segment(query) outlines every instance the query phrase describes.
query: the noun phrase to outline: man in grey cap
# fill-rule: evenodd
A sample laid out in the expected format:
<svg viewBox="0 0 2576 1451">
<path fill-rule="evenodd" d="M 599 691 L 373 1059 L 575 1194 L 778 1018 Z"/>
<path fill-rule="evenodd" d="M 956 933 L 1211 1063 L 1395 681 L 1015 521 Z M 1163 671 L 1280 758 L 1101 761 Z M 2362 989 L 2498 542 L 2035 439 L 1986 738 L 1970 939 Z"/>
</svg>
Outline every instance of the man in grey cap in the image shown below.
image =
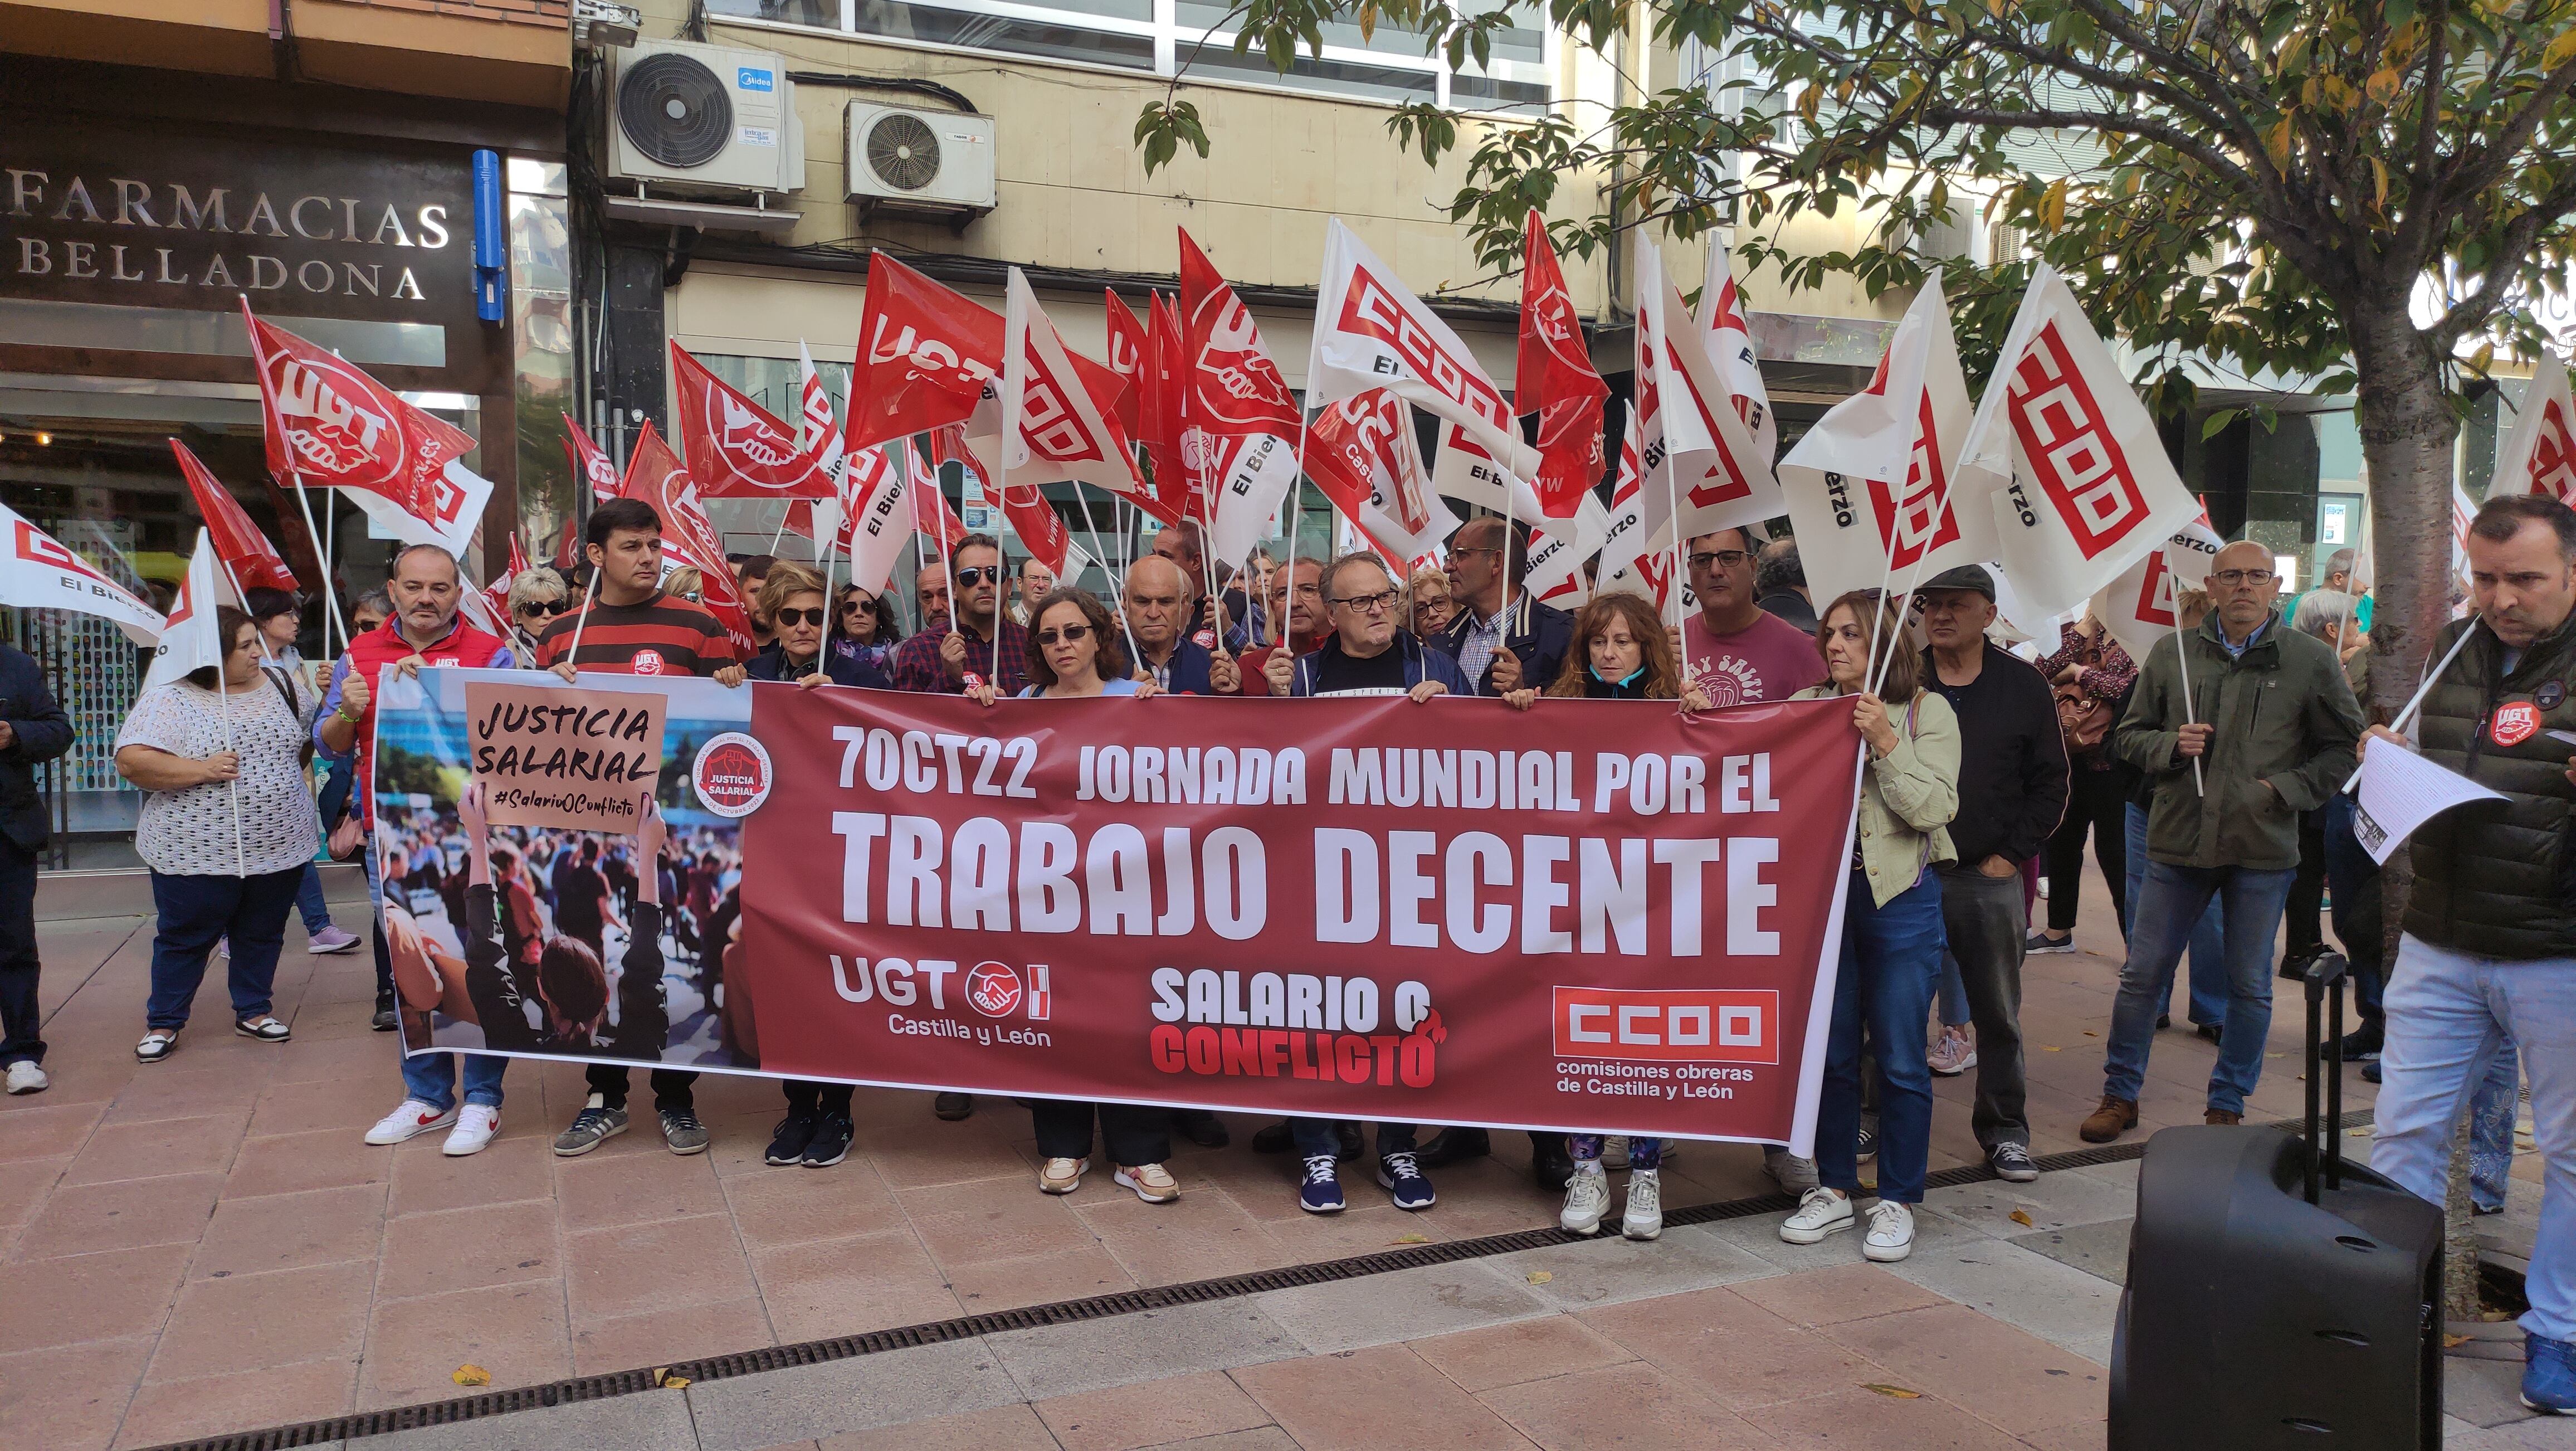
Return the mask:
<svg viewBox="0 0 2576 1451">
<path fill-rule="evenodd" d="M 1985 632 L 1997 617 L 1996 586 L 1987 571 L 1971 564 L 1946 571 L 1921 588 L 1922 621 L 1928 642 L 1923 680 L 1952 706 L 1962 734 L 1957 813 L 1947 827 L 1958 857 L 1940 868 L 1945 928 L 1975 1029 L 1976 1090 L 1971 1125 L 1996 1174 L 2007 1181 L 2030 1182 L 2038 1172 L 2030 1155 L 2023 1052 L 2018 1021 L 2020 979 L 2028 927 L 2022 867 L 2042 850 L 2061 820 L 2069 792 L 2069 767 L 2050 684 L 2035 668 L 1989 642 Z"/>
</svg>

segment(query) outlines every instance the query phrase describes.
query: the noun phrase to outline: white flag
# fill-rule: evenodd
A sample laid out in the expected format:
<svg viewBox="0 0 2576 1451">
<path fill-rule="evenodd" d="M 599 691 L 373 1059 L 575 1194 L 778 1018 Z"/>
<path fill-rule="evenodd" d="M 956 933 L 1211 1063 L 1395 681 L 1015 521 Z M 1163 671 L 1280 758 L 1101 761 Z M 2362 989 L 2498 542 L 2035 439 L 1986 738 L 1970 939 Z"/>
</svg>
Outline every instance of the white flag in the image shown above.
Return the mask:
<svg viewBox="0 0 2576 1451">
<path fill-rule="evenodd" d="M 797 442 L 800 453 L 811 453 L 817 456 L 817 465 L 827 476 L 838 477 L 843 451 L 843 432 L 836 424 L 827 388 L 821 379 L 806 342 L 799 337 L 799 391 L 800 405 Z"/>
<path fill-rule="evenodd" d="M 1731 274 L 1726 247 L 1711 237 L 1698 315 L 1708 354 L 1716 366 L 1718 376 L 1753 441 L 1753 457 L 1768 471 L 1777 458 L 1777 422 L 1771 411 L 1740 290 Z"/>
<path fill-rule="evenodd" d="M 143 685 L 145 689 L 179 680 L 195 669 L 221 666 L 227 648 L 218 625 L 218 608 L 226 604 L 241 609 L 244 603 L 232 589 L 228 573 L 220 568 L 207 531 L 201 527 L 189 568 L 157 642 Z"/>
<path fill-rule="evenodd" d="M 1835 405 L 1791 450 L 1779 469 L 1804 572 L 1816 600 L 1830 600 L 1849 590 L 1930 578 L 1949 568 L 1998 558 L 1997 540 L 1983 505 L 1952 484 L 1973 415 L 1937 270 L 1902 319 L 1868 387 Z M 2024 584 L 2026 602 L 2047 613 Z"/>
<path fill-rule="evenodd" d="M 2136 660 L 2142 661 L 2158 640 L 2176 632 L 2178 617 L 2175 601 L 2179 591 L 2200 588 L 2223 541 L 2204 519 L 2195 519 L 2170 534 L 2163 548 L 2150 550 L 2091 598 L 2089 609 Z"/>
<path fill-rule="evenodd" d="M 1960 489 L 1973 499 L 1991 494 L 1985 510 L 1963 505 L 1961 513 L 1990 513 L 2000 543 L 1996 557 L 2011 571 L 2031 609 L 2050 614 L 2071 608 L 2109 583 L 2200 513 L 2200 506 L 2178 477 L 2150 417 L 2056 269 L 2043 263 L 2025 295 L 1959 463 Z"/>
<path fill-rule="evenodd" d="M 1456 333 L 1419 301 L 1337 217 L 1330 222 L 1308 367 L 1306 406 L 1311 409 L 1385 387 L 1415 406 L 1462 427 L 1493 457 L 1525 477 L 1538 472 L 1538 450 L 1523 442 L 1509 401 Z"/>
<path fill-rule="evenodd" d="M 1056 329 L 1019 268 L 1011 268 L 1007 288 L 1004 364 L 998 383 L 1001 444 L 996 473 L 1010 478 L 1011 486 L 1060 479 L 1083 481 L 1104 489 L 1136 495 L 1147 493 L 1132 451 L 1106 400 L 1093 397 Z"/>
<path fill-rule="evenodd" d="M 112 622 L 137 646 L 152 646 L 166 627 L 164 617 L 138 596 L 127 590 L 5 505 L 0 503 L 0 530 L 6 530 L 5 552 L 0 552 L 0 604 L 24 608 L 57 609 L 98 616 Z"/>
<path fill-rule="evenodd" d="M 2572 402 L 2567 367 L 2557 356 L 2544 350 L 2508 435 L 2498 454 L 2489 497 L 2529 492 L 2549 494 L 2576 505 L 2576 402 Z"/>
<path fill-rule="evenodd" d="M 1696 412 L 1697 423 L 1690 436 L 1708 441 L 1705 454 L 1672 451 L 1671 465 L 1676 470 L 1675 495 L 1680 511 L 1680 537 L 1685 540 L 1739 525 L 1756 525 L 1785 511 L 1784 499 L 1767 454 L 1759 452 L 1737 397 L 1707 346 L 1711 336 L 1688 322 L 1679 294 L 1667 280 L 1657 283 L 1662 303 L 1656 326 L 1665 365 L 1658 377 L 1665 387 L 1660 402 L 1669 415 Z M 1676 437 L 1677 416 L 1666 424 L 1667 438 Z"/>
<path fill-rule="evenodd" d="M 845 461 L 842 511 L 846 514 L 846 540 L 850 561 L 850 581 L 873 595 L 884 592 L 905 547 L 915 531 L 906 470 L 894 466 L 881 446 L 853 451 Z"/>
</svg>

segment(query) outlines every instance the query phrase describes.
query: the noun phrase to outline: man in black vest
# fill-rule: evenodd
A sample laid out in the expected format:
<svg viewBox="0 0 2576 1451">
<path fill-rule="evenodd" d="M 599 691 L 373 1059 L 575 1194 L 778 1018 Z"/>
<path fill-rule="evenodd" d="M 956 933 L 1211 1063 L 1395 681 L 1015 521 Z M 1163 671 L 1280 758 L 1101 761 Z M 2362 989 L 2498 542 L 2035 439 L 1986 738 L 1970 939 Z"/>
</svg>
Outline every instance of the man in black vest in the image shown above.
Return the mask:
<svg viewBox="0 0 2576 1451">
<path fill-rule="evenodd" d="M 38 988 L 40 965 L 33 912 L 39 854 L 49 842 L 51 817 L 34 779 L 34 766 L 65 754 L 75 741 L 68 717 L 51 696 L 40 666 L 22 650 L 0 643 L 0 1066 L 9 1095 L 44 1091 L 50 1080 L 41 1065 L 46 1046 L 41 1039 Z"/>
<path fill-rule="evenodd" d="M 2576 512 L 2549 495 L 2491 497 L 2471 524 L 2468 545 L 2475 615 L 2436 636 L 2428 660 L 2440 663 L 2464 630 L 2475 634 L 2426 694 L 2417 732 L 2425 758 L 2504 795 L 2445 811 L 2417 828 L 2410 842 L 2414 879 L 2404 906 L 2403 937 L 2384 999 L 2385 1037 L 2372 1166 L 2429 1201 L 2446 1200 L 2452 1124 L 2497 1055 L 2519 1047 L 2528 1077 L 2534 1136 L 2545 1163 L 2542 1209 L 2527 1279 L 2525 1405 L 2545 1412 L 2576 1412 L 2576 758 L 2576 699 Z M 2372 728 L 2364 755 L 2408 745 L 2384 727 Z"/>
</svg>

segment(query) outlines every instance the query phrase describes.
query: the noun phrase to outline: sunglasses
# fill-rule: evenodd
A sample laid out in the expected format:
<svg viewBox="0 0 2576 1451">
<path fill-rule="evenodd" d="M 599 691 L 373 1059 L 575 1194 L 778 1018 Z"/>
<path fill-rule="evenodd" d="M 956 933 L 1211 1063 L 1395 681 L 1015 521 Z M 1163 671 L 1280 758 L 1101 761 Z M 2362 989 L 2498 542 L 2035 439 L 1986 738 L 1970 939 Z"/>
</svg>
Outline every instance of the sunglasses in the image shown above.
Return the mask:
<svg viewBox="0 0 2576 1451">
<path fill-rule="evenodd" d="M 1002 570 L 997 567 L 970 567 L 960 569 L 955 573 L 959 583 L 970 587 L 980 583 L 1000 583 L 1004 576 Z"/>
<path fill-rule="evenodd" d="M 824 626 L 828 617 L 826 611 L 818 606 L 805 609 L 782 609 L 776 612 L 775 618 L 776 626 L 781 627 L 801 623 L 816 627 Z"/>
<path fill-rule="evenodd" d="M 531 602 L 521 605 L 518 612 L 523 615 L 552 616 L 570 611 L 574 607 L 569 600 Z"/>
<path fill-rule="evenodd" d="M 1036 638 L 1043 645 L 1052 645 L 1062 642 L 1077 642 L 1088 638 L 1092 633 L 1092 627 L 1087 624 L 1045 629 L 1037 633 Z"/>
</svg>

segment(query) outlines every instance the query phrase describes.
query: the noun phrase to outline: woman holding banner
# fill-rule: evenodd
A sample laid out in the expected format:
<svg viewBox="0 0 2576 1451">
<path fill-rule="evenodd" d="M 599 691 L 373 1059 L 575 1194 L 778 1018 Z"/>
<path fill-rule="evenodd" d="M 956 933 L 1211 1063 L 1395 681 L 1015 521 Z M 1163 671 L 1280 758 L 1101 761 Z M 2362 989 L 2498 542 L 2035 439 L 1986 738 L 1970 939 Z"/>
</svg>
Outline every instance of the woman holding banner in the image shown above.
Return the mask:
<svg viewBox="0 0 2576 1451">
<path fill-rule="evenodd" d="M 1653 606 L 1639 595 L 1616 593 L 1596 597 L 1577 612 L 1563 668 L 1544 694 L 1554 698 L 1679 701 L 1685 710 L 1706 711 L 1713 707 L 1696 685 L 1685 686 L 1668 636 Z M 1566 1231 L 1587 1236 L 1598 1233 L 1610 1199 L 1603 1163 L 1604 1135 L 1577 1133 L 1569 1140 L 1574 1169 L 1559 1222 Z M 1632 1240 L 1653 1240 L 1661 1234 L 1660 1169 L 1664 1145 L 1659 1137 L 1637 1136 L 1630 1139 L 1628 1192 L 1619 1227 Z M 1502 697 L 1515 708 L 1526 711 L 1534 707 L 1540 691 L 1527 686 Z"/>
<path fill-rule="evenodd" d="M 1139 1105 L 1038 1099 L 1029 1100 L 1042 1164 L 1038 1181 L 1042 1193 L 1073 1194 L 1090 1165 L 1095 1116 L 1104 1147 L 1115 1165 L 1115 1181 L 1149 1203 L 1171 1203 L 1180 1197 L 1179 1186 L 1164 1164 L 1171 1154 L 1168 1110 Z M 1150 680 L 1134 680 L 1117 625 L 1097 597 L 1077 588 L 1057 588 L 1040 599 L 1032 611 L 1027 661 L 1029 684 L 1019 698 L 1060 700 L 1115 696 L 1146 698 L 1161 692 Z M 980 703 L 992 707 L 999 697 L 994 687 L 983 683 L 966 692 Z"/>
<path fill-rule="evenodd" d="M 890 681 L 870 655 L 845 656 L 827 647 L 824 581 L 805 566 L 780 559 L 772 567 L 753 602 L 753 616 L 774 631 L 773 643 L 750 662 L 745 673 L 754 681 L 792 681 L 805 688 L 829 685 L 890 688 Z M 781 1081 L 788 1112 L 776 1127 L 764 1161 L 773 1166 L 829 1167 L 843 1161 L 854 1138 L 852 1085 L 792 1080 Z M 710 946 L 702 955 L 727 964 L 735 954 L 730 946 Z M 735 1017 L 734 990 L 728 989 L 727 1022 L 748 1021 L 748 1013 Z"/>
<path fill-rule="evenodd" d="M 261 1042 L 283 1042 L 291 1029 L 271 1012 L 272 987 L 286 922 L 320 837 L 305 781 L 302 750 L 317 702 L 285 676 L 264 672 L 260 632 L 248 614 L 226 605 L 216 613 L 224 660 L 147 691 L 139 698 L 120 731 L 114 759 L 120 774 L 145 793 L 134 844 L 150 871 L 157 914 L 146 1031 L 135 1050 L 139 1062 L 161 1063 L 174 1051 L 217 939 L 230 939 L 228 974 L 236 1033 Z"/>
<path fill-rule="evenodd" d="M 1815 1140 L 1820 1187 L 1808 1190 L 1778 1232 L 1790 1244 L 1812 1244 L 1855 1226 L 1864 1039 L 1880 1072 L 1877 1202 L 1870 1211 L 1862 1248 L 1866 1260 L 1891 1263 L 1908 1257 L 1914 1237 L 1913 1209 L 1925 1192 L 1932 1105 L 1927 1055 L 1928 1017 L 1945 947 L 1941 887 L 1929 867 L 1956 857 L 1945 827 L 1957 811 L 1961 735 L 1948 701 L 1919 685 L 1920 656 L 1903 644 L 1903 619 L 1873 591 L 1846 592 L 1826 609 L 1817 636 L 1830 679 L 1792 698 L 1853 697 L 1852 721 L 1863 740 L 1869 767 L 1863 777 Z M 1866 688 L 1874 646 L 1891 640 L 1876 693 Z"/>
</svg>

